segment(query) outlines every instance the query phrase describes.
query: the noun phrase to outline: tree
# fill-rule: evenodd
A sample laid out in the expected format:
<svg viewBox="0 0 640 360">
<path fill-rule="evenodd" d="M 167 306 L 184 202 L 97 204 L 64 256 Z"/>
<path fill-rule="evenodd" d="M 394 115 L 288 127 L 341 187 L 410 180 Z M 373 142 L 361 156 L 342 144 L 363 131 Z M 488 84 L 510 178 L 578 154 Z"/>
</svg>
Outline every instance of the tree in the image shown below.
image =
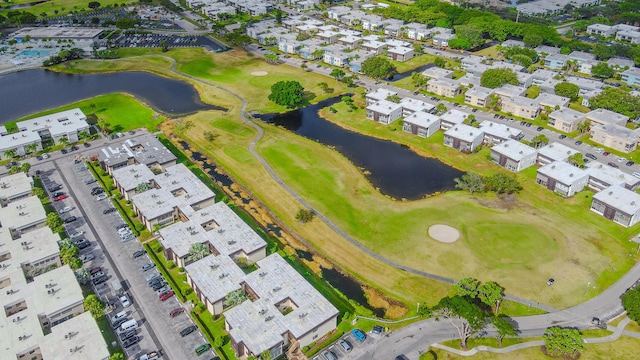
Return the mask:
<svg viewBox="0 0 640 360">
<path fill-rule="evenodd" d="M 337 82 L 339 80 L 345 76 L 345 72 L 342 69 L 336 68 L 331 71 L 330 76 L 336 79 Z"/>
<path fill-rule="evenodd" d="M 65 145 L 69 143 L 69 141 L 67 137 L 65 136 L 63 136 L 58 139 L 58 142 L 64 146 Z"/>
<path fill-rule="evenodd" d="M 377 80 L 387 79 L 398 73 L 397 70 L 389 60 L 383 57 L 373 57 L 366 60 L 362 63 L 362 73 L 368 76 Z"/>
<path fill-rule="evenodd" d="M 484 327 L 485 321 L 484 314 L 480 308 L 472 302 L 457 294 L 456 296 L 443 298 L 434 308 L 433 313 L 437 320 L 441 318 L 447 319 L 456 329 L 461 343 L 461 348 L 466 349 L 468 338 L 475 334 Z"/>
<path fill-rule="evenodd" d="M 591 126 L 591 122 L 590 120 L 586 120 L 580 123 L 579 123 L 577 127 L 579 131 L 583 134 L 590 132 Z"/>
<path fill-rule="evenodd" d="M 564 328 L 556 326 L 548 328 L 543 335 L 546 351 L 548 355 L 560 357 L 566 356 L 577 355 L 578 352 L 584 348 L 584 344 L 581 333 L 578 329 L 570 328 Z"/>
<path fill-rule="evenodd" d="M 307 209 L 299 209 L 295 216 L 296 220 L 304 224 L 309 222 L 314 219 L 315 214 L 313 210 Z"/>
<path fill-rule="evenodd" d="M 104 314 L 104 305 L 100 299 L 96 294 L 90 294 L 85 298 L 84 302 L 84 306 L 85 310 L 89 310 L 95 319 L 100 319 Z"/>
<path fill-rule="evenodd" d="M 640 97 L 632 95 L 630 89 L 623 87 L 605 87 L 600 93 L 589 100 L 590 105 L 594 108 L 602 108 L 623 114 L 633 119 L 640 116 Z"/>
<path fill-rule="evenodd" d="M 495 308 L 494 313 L 497 314 L 499 313 L 499 307 L 501 302 L 504 297 L 504 288 L 495 282 L 490 281 L 480 285 L 477 289 L 477 296 L 480 301 L 491 308 Z"/>
<path fill-rule="evenodd" d="M 454 285 L 457 295 L 472 298 L 476 298 L 478 294 L 478 289 L 480 285 L 480 281 L 476 279 L 472 278 L 463 278 Z"/>
<path fill-rule="evenodd" d="M 208 247 L 205 244 L 201 243 L 195 243 L 190 247 L 189 251 L 189 255 L 188 259 L 190 262 L 194 262 L 204 258 L 210 254 Z"/>
<path fill-rule="evenodd" d="M 627 316 L 638 324 L 640 321 L 640 288 L 636 288 L 634 289 L 630 289 L 625 293 L 623 294 L 621 298 L 624 308 L 627 312 Z"/>
<path fill-rule="evenodd" d="M 446 112 L 448 110 L 445 104 L 443 103 L 438 103 L 436 106 L 436 110 L 438 114 L 442 114 Z"/>
<path fill-rule="evenodd" d="M 279 81 L 271 86 L 271 93 L 267 98 L 279 105 L 289 108 L 295 108 L 302 104 L 304 100 L 304 89 L 298 81 Z"/>
<path fill-rule="evenodd" d="M 37 148 L 37 144 L 33 143 L 34 144 L 30 144 L 26 146 L 25 145 L 25 149 L 27 153 L 31 153 L 35 151 Z"/>
<path fill-rule="evenodd" d="M 481 86 L 493 89 L 501 86 L 505 84 L 518 85 L 518 81 L 516 73 L 512 69 L 506 68 L 500 68 L 496 69 L 489 69 L 484 72 L 481 77 Z"/>
<path fill-rule="evenodd" d="M 88 269 L 84 268 L 80 268 L 75 271 L 75 273 L 76 277 L 79 283 L 82 284 L 87 284 L 90 279 L 90 273 Z"/>
<path fill-rule="evenodd" d="M 98 2 L 96 1 L 92 1 L 88 3 L 88 8 L 94 10 L 100 7 L 102 5 Z"/>
<path fill-rule="evenodd" d="M 512 176 L 502 173 L 498 173 L 493 175 L 485 177 L 484 180 L 487 190 L 496 192 L 498 194 L 508 194 L 517 193 L 521 191 L 522 187 L 514 176 Z"/>
<path fill-rule="evenodd" d="M 280 8 L 277 8 L 275 11 L 275 18 L 277 26 L 282 24 L 283 12 Z"/>
<path fill-rule="evenodd" d="M 27 173 L 28 173 L 29 169 L 30 169 L 31 165 L 30 163 L 25 162 L 21 164 L 20 169 L 22 172 Z"/>
<path fill-rule="evenodd" d="M 270 352 L 269 349 L 265 350 L 260 354 L 260 360 L 271 360 L 272 358 L 271 352 Z"/>
<path fill-rule="evenodd" d="M 65 264 L 70 265 L 76 258 L 77 260 L 78 248 L 75 246 L 73 246 L 69 248 L 64 248 L 60 250 L 60 255 L 62 263 Z"/>
<path fill-rule="evenodd" d="M 16 174 L 20 172 L 21 172 L 21 168 L 18 166 L 14 166 L 9 169 L 8 174 Z"/>
<path fill-rule="evenodd" d="M 40 199 L 42 199 L 46 198 L 47 195 L 43 188 L 38 187 L 34 187 L 31 191 L 31 195 L 36 196 Z"/>
<path fill-rule="evenodd" d="M 325 50 L 321 49 L 316 49 L 318 50 L 314 50 L 311 54 L 312 58 L 315 60 L 323 58 L 323 57 Z"/>
<path fill-rule="evenodd" d="M 64 238 L 66 239 L 63 239 L 58 242 L 60 250 L 74 247 L 75 246 L 73 242 L 68 238 Z"/>
<path fill-rule="evenodd" d="M 162 50 L 160 51 L 164 52 L 168 52 L 169 49 L 167 40 L 161 40 L 159 44 Z"/>
<path fill-rule="evenodd" d="M 139 183 L 136 187 L 136 193 L 141 193 L 151 189 L 151 185 L 150 184 L 146 182 L 141 182 L 143 183 Z"/>
<path fill-rule="evenodd" d="M 14 149 L 10 149 L 5 151 L 4 151 L 3 155 L 4 153 L 5 158 L 14 158 L 16 155 L 16 150 Z"/>
<path fill-rule="evenodd" d="M 556 95 L 566 97 L 571 99 L 571 101 L 575 101 L 578 99 L 580 90 L 579 86 L 565 81 L 557 84 L 553 87 Z"/>
<path fill-rule="evenodd" d="M 491 324 L 496 328 L 498 344 L 499 347 L 502 347 L 502 340 L 506 337 L 516 337 L 518 334 L 512 322 L 510 322 L 506 316 L 495 316 L 491 318 Z"/>
<path fill-rule="evenodd" d="M 438 56 L 434 60 L 434 65 L 437 67 L 441 68 L 445 68 L 446 64 L 446 62 L 443 58 Z"/>
<path fill-rule="evenodd" d="M 597 43 L 594 47 L 592 51 L 592 53 L 599 59 L 597 60 L 601 60 L 605 61 L 616 55 L 616 50 L 612 46 L 602 43 Z"/>
<path fill-rule="evenodd" d="M 527 68 L 532 65 L 533 62 L 531 58 L 525 55 L 521 54 L 517 54 L 513 56 L 511 60 L 515 63 Z"/>
<path fill-rule="evenodd" d="M 467 173 L 458 178 L 454 178 L 455 186 L 457 189 L 469 191 L 470 195 L 477 192 L 481 192 L 485 191 L 485 185 L 482 176 L 474 173 Z"/>
<path fill-rule="evenodd" d="M 426 77 L 420 72 L 413 72 L 411 76 L 411 81 L 412 85 L 416 88 L 420 88 L 424 87 L 427 83 L 429 79 Z"/>
<path fill-rule="evenodd" d="M 571 164 L 580 168 L 584 168 L 584 159 L 581 152 L 580 154 L 579 152 L 569 156 L 568 161 Z"/>
<path fill-rule="evenodd" d="M 538 148 L 543 145 L 545 145 L 549 143 L 549 140 L 547 136 L 543 134 L 538 134 L 540 135 L 536 135 L 532 140 L 532 144 L 534 145 L 534 148 Z"/>
<path fill-rule="evenodd" d="M 525 44 L 526 46 L 531 47 L 536 47 L 541 45 L 543 41 L 543 37 L 539 35 L 534 33 L 529 33 L 524 36 L 522 40 Z"/>
<path fill-rule="evenodd" d="M 594 66 L 593 65 L 591 72 L 593 76 L 601 78 L 608 78 L 612 77 L 615 73 L 615 71 L 604 62 L 601 62 Z"/>
<path fill-rule="evenodd" d="M 63 228 L 63 222 L 59 215 L 55 213 L 52 212 L 47 214 L 46 222 L 46 226 L 50 227 L 53 232 L 60 232 Z"/>
<path fill-rule="evenodd" d="M 109 358 L 109 360 L 124 360 L 126 359 L 123 353 L 119 352 L 112 354 Z"/>
<path fill-rule="evenodd" d="M 271 53 L 265 54 L 265 60 L 270 64 L 277 64 L 279 60 L 279 58 L 277 54 Z"/>
</svg>

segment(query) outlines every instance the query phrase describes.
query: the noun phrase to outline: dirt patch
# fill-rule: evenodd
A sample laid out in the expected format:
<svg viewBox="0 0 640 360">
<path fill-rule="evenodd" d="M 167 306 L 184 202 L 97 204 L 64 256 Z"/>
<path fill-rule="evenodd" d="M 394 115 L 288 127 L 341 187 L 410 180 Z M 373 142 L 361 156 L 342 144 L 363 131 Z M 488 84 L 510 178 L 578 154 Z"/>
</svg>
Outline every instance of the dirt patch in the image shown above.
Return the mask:
<svg viewBox="0 0 640 360">
<path fill-rule="evenodd" d="M 500 196 L 496 198 L 492 199 L 484 198 L 474 198 L 477 202 L 483 206 L 488 208 L 508 211 L 516 208 L 519 206 L 517 197 L 514 195 L 507 195 L 503 196 Z"/>
<path fill-rule="evenodd" d="M 450 226 L 441 224 L 437 224 L 429 227 L 428 232 L 429 236 L 434 239 L 440 242 L 446 243 L 450 243 L 454 242 L 458 240 L 460 236 L 459 230 Z"/>
<path fill-rule="evenodd" d="M 255 71 L 251 73 L 251 75 L 258 76 L 264 76 L 268 75 L 268 72 L 264 71 Z"/>
</svg>

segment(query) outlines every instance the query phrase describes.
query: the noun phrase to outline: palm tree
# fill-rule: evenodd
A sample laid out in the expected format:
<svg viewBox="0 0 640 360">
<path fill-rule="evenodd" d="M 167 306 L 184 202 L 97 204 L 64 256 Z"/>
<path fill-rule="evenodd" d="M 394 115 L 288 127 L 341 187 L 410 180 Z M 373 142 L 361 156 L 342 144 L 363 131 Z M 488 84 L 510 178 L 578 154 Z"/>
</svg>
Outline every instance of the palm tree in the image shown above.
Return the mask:
<svg viewBox="0 0 640 360">
<path fill-rule="evenodd" d="M 190 262 L 194 262 L 199 260 L 202 259 L 210 254 L 208 247 L 204 244 L 200 243 L 197 243 L 192 245 L 189 251 L 189 255 L 188 259 Z"/>
<path fill-rule="evenodd" d="M 58 142 L 63 145 L 67 145 L 69 142 L 68 138 L 66 136 L 62 136 L 62 137 L 58 139 Z"/>
<path fill-rule="evenodd" d="M 6 158 L 12 158 L 16 156 L 16 150 L 14 149 L 11 149 L 4 151 L 4 154 Z"/>
<path fill-rule="evenodd" d="M 584 134 L 590 131 L 591 127 L 591 123 L 590 120 L 586 120 L 578 124 L 578 130 L 583 134 Z"/>
<path fill-rule="evenodd" d="M 30 144 L 25 147 L 27 153 L 30 153 L 36 150 L 37 148 L 37 144 L 33 143 L 34 144 Z"/>
</svg>

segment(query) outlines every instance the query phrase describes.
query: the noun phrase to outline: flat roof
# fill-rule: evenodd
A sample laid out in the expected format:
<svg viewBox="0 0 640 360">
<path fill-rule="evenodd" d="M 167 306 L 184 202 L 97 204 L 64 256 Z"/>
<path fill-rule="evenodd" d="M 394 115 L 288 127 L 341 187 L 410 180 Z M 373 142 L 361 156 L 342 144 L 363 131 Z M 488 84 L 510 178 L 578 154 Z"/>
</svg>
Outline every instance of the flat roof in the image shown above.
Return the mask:
<svg viewBox="0 0 640 360">
<path fill-rule="evenodd" d="M 43 359 L 93 360 L 104 360 L 110 358 L 109 350 L 100 329 L 88 310 L 70 319 L 51 328 L 51 333 L 44 337 L 40 347 Z"/>
<path fill-rule="evenodd" d="M 32 38 L 56 38 L 54 39 L 63 38 L 82 38 L 91 39 L 102 33 L 106 29 L 98 28 L 68 27 L 59 27 L 52 26 L 48 27 L 32 27 L 20 29 L 11 36 L 15 37 L 24 37 L 29 36 Z"/>
<path fill-rule="evenodd" d="M 407 47 L 411 46 L 411 43 L 409 42 L 391 38 L 387 39 L 385 41 L 386 45 L 387 44 L 391 47 Z"/>
<path fill-rule="evenodd" d="M 144 183 L 149 183 L 156 175 L 144 164 L 135 164 L 113 170 L 112 175 L 116 183 L 126 191 L 130 191 L 136 189 L 139 184 Z"/>
<path fill-rule="evenodd" d="M 459 110 L 455 109 L 453 109 L 449 110 L 440 116 L 441 120 L 448 123 L 457 124 L 462 124 L 464 121 L 468 116 L 468 114 Z"/>
<path fill-rule="evenodd" d="M 269 349 L 283 340 L 283 334 L 288 331 L 295 337 L 299 338 L 338 315 L 339 311 L 299 274 L 278 254 L 275 253 L 257 262 L 259 268 L 246 276 L 246 282 L 259 298 L 256 302 L 247 301 L 225 312 L 225 319 L 231 327 L 230 334 L 236 342 L 243 342 L 252 353 L 258 354 L 265 350 Z M 295 305 L 293 310 L 286 315 L 279 311 L 276 305 L 288 299 Z"/>
<path fill-rule="evenodd" d="M 127 139 L 118 144 L 111 146 L 107 146 L 103 148 L 98 152 L 99 160 L 103 162 L 108 166 L 112 166 L 126 162 L 133 157 L 137 162 L 148 166 L 156 163 L 163 164 L 177 160 L 176 156 L 168 149 L 152 134 L 146 134 L 133 138 Z"/>
<path fill-rule="evenodd" d="M 59 234 L 55 233 L 48 227 L 41 227 L 23 234 L 19 239 L 13 240 L 10 237 L 0 236 L 0 245 L 3 251 L 8 249 L 12 257 L 10 260 L 17 266 L 36 263 L 44 259 L 50 258 L 59 254 L 59 249 L 58 242 L 60 238 Z M 19 267 L 17 270 L 22 271 Z"/>
<path fill-rule="evenodd" d="M 549 114 L 549 118 L 561 120 L 567 122 L 575 123 L 576 122 L 583 122 L 586 118 L 586 114 L 577 111 L 570 108 L 563 107 L 558 110 L 553 111 Z"/>
<path fill-rule="evenodd" d="M 0 311 L 0 326 L 3 336 L 0 336 L 0 347 L 7 358 L 16 359 L 18 355 L 26 354 L 32 350 L 37 349 L 44 338 L 44 336 L 36 310 L 29 308 L 6 318 L 6 311 Z"/>
<path fill-rule="evenodd" d="M 31 131 L 21 131 L 19 132 L 0 136 L 0 151 L 4 152 L 4 151 L 21 147 L 40 142 L 41 138 L 37 132 Z"/>
<path fill-rule="evenodd" d="M 494 93 L 498 94 L 498 95 L 507 97 L 520 96 L 526 92 L 526 88 L 509 84 L 505 84 L 495 89 L 494 88 Z"/>
<path fill-rule="evenodd" d="M 596 109 L 586 114 L 587 119 L 601 123 L 605 124 L 610 123 L 616 123 L 625 124 L 629 119 L 629 117 L 609 110 L 600 108 L 601 109 Z"/>
<path fill-rule="evenodd" d="M 412 48 L 401 46 L 397 46 L 399 47 L 394 47 L 390 48 L 387 50 L 389 53 L 393 53 L 402 55 L 413 52 L 414 51 Z"/>
<path fill-rule="evenodd" d="M 621 73 L 624 75 L 629 75 L 637 77 L 640 77 L 640 68 L 634 67 L 632 67 Z"/>
<path fill-rule="evenodd" d="M 597 200 L 615 208 L 627 214 L 632 215 L 640 211 L 640 195 L 635 192 L 619 186 L 613 185 L 593 195 L 593 200 Z"/>
<path fill-rule="evenodd" d="M 468 125 L 462 124 L 456 124 L 444 133 L 446 136 L 450 136 L 461 140 L 470 143 L 479 137 L 483 136 L 484 134 L 483 130 Z"/>
<path fill-rule="evenodd" d="M 9 229 L 20 229 L 35 225 L 40 224 L 46 221 L 46 213 L 38 197 L 34 196 L 29 196 L 29 197 L 18 199 L 14 201 L 5 207 L 0 207 L 0 226 Z"/>
<path fill-rule="evenodd" d="M 509 138 L 518 136 L 522 131 L 516 128 L 511 127 L 507 125 L 486 120 L 479 124 L 480 129 L 489 135 L 494 136 L 505 139 L 509 139 Z"/>
<path fill-rule="evenodd" d="M 188 215 L 189 220 L 185 222 L 179 222 L 166 227 L 159 230 L 161 236 L 160 241 L 165 248 L 169 248 L 180 257 L 188 255 L 191 245 L 198 243 L 209 243 L 220 253 L 226 255 L 232 255 L 241 251 L 248 255 L 267 246 L 266 242 L 254 231 L 234 212 L 223 202 L 219 202 Z"/>
<path fill-rule="evenodd" d="M 340 37 L 338 40 L 338 41 L 348 43 L 354 43 L 359 41 L 363 41 L 363 39 L 361 37 L 352 35 L 345 35 L 347 36 Z"/>
<path fill-rule="evenodd" d="M 433 79 L 426 84 L 430 85 L 435 84 L 445 87 L 456 88 L 460 87 L 459 81 L 447 78 L 439 78 L 437 79 Z"/>
<path fill-rule="evenodd" d="M 0 179 L 0 199 L 10 199 L 14 197 L 19 196 L 30 193 L 32 189 L 34 184 L 33 179 L 23 172 L 5 176 Z"/>
<path fill-rule="evenodd" d="M 541 93 L 535 100 L 542 106 L 548 106 L 552 108 L 565 106 L 569 103 L 570 99 L 569 98 L 547 93 Z"/>
<path fill-rule="evenodd" d="M 377 101 L 380 100 L 385 100 L 390 96 L 394 96 L 398 93 L 384 88 L 379 88 L 374 91 L 370 92 L 366 94 L 366 98 Z"/>
<path fill-rule="evenodd" d="M 423 71 L 422 73 L 424 76 L 437 79 L 440 78 L 450 77 L 453 73 L 453 71 L 446 69 L 434 66 L 431 67 Z"/>
<path fill-rule="evenodd" d="M 439 124 L 441 119 L 437 116 L 423 111 L 417 111 L 404 118 L 404 122 L 414 124 L 418 126 L 427 128 L 435 123 Z"/>
<path fill-rule="evenodd" d="M 552 142 L 542 148 L 538 149 L 538 154 L 554 161 L 563 161 L 572 155 L 579 152 L 578 151 L 561 143 Z"/>
<path fill-rule="evenodd" d="M 492 94 L 494 92 L 493 89 L 492 89 L 479 86 L 473 88 L 466 91 L 465 95 L 467 95 L 481 98 L 485 98 Z"/>
<path fill-rule="evenodd" d="M 215 256 L 211 254 L 202 259 L 185 266 L 186 273 L 196 285 L 200 291 L 211 303 L 215 303 L 225 298 L 231 292 L 242 288 L 241 284 L 246 276 L 243 270 L 236 264 L 232 258 L 227 255 L 223 255 Z"/>
<path fill-rule="evenodd" d="M 516 140 L 510 139 L 506 141 L 492 147 L 491 150 L 503 155 L 515 161 L 520 161 L 528 156 L 533 155 L 537 153 L 536 149 L 526 145 Z"/>
<path fill-rule="evenodd" d="M 606 124 L 604 125 L 594 126 L 594 129 L 598 129 L 603 131 L 607 133 L 608 135 L 624 139 L 630 142 L 638 142 L 638 134 L 637 130 L 632 130 L 624 126 L 619 125 L 615 124 Z"/>
<path fill-rule="evenodd" d="M 596 161 L 591 161 L 593 162 L 586 163 L 587 169 L 589 176 L 601 181 L 605 182 L 610 185 L 625 185 L 634 186 L 639 183 L 640 183 L 640 179 L 635 177 L 620 170 Z"/>
<path fill-rule="evenodd" d="M 371 110 L 372 111 L 383 114 L 388 115 L 395 111 L 402 108 L 401 104 L 393 102 L 386 100 L 379 100 L 374 103 L 367 106 L 367 110 Z"/>
<path fill-rule="evenodd" d="M 563 161 L 555 161 L 538 169 L 538 173 L 542 174 L 554 179 L 559 182 L 565 185 L 570 186 L 575 182 L 580 180 L 586 178 L 588 175 L 587 171 L 579 168 Z"/>
<path fill-rule="evenodd" d="M 401 99 L 400 104 L 403 109 L 407 109 L 413 111 L 428 111 L 436 107 L 435 106 L 435 105 L 428 103 L 425 102 L 421 100 L 408 97 Z"/>
<path fill-rule="evenodd" d="M 31 299 L 38 310 L 38 314 L 43 314 L 49 316 L 69 307 L 75 304 L 81 303 L 85 300 L 82 291 L 74 273 L 68 265 L 64 265 L 60 267 L 47 272 L 34 278 L 34 281 L 28 285 L 32 292 Z"/>
<path fill-rule="evenodd" d="M 86 121 L 86 115 L 78 108 L 77 108 L 56 113 L 42 116 L 23 121 L 17 123 L 17 127 L 23 132 L 24 131 L 36 132 L 48 129 L 52 137 L 62 136 L 70 133 L 79 132 L 83 130 L 88 131 L 89 125 Z"/>
<path fill-rule="evenodd" d="M 539 103 L 536 99 L 532 99 L 525 97 L 515 95 L 517 96 L 506 97 L 508 98 L 503 99 L 503 103 L 508 102 L 510 102 L 519 106 L 521 106 L 533 108 L 537 108 L 539 107 Z"/>
</svg>

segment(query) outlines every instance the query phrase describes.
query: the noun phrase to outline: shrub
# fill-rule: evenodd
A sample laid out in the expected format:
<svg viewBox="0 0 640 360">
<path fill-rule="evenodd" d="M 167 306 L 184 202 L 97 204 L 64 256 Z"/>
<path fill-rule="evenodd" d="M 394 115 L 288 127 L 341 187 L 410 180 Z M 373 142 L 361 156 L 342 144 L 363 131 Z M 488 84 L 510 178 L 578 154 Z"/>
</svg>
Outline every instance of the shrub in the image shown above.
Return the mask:
<svg viewBox="0 0 640 360">
<path fill-rule="evenodd" d="M 169 261 L 168 264 L 168 268 L 171 269 L 175 268 L 176 266 L 174 262 L 175 261 Z"/>
<path fill-rule="evenodd" d="M 184 295 L 189 295 L 194 292 L 193 291 L 191 288 L 187 288 L 189 289 L 186 289 L 184 293 L 186 294 Z"/>
</svg>

